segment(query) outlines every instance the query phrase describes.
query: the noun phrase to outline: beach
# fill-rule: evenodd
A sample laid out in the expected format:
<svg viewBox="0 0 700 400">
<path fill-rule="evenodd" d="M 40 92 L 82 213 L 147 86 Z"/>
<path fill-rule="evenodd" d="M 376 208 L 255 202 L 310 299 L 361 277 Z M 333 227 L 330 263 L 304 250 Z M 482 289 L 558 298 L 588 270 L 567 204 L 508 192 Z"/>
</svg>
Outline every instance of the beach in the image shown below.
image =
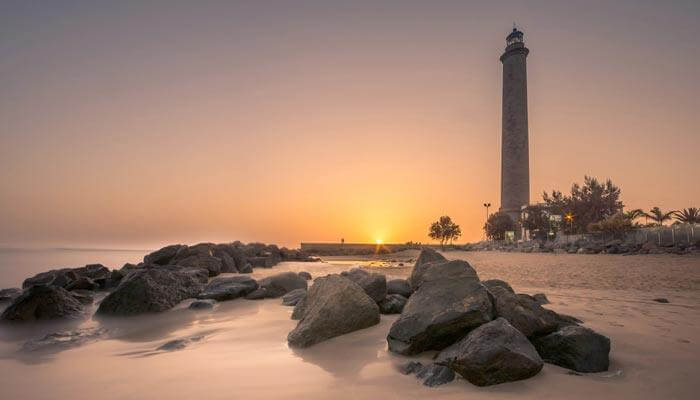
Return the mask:
<svg viewBox="0 0 700 400">
<path fill-rule="evenodd" d="M 497 278 L 509 282 L 518 293 L 545 293 L 551 302 L 545 307 L 581 318 L 585 325 L 611 338 L 612 347 L 608 372 L 578 375 L 548 363 L 535 378 L 483 388 L 477 387 L 461 378 L 439 388 L 424 387 L 415 377 L 401 375 L 397 367 L 413 358 L 428 362 L 434 351 L 410 358 L 387 352 L 386 335 L 396 316 L 382 315 L 378 325 L 332 339 L 303 350 L 288 348 L 286 338 L 297 322 L 290 319 L 292 308 L 283 306 L 279 298 L 254 301 L 239 299 L 220 303 L 213 311 L 195 312 L 187 308 L 189 300 L 164 313 L 121 319 L 97 320 L 90 318 L 79 323 L 78 328 L 105 328 L 109 334 L 80 346 L 46 354 L 35 354 L 19 351 L 24 341 L 69 326 L 46 325 L 0 326 L 0 383 L 4 397 L 20 399 L 113 399 L 188 398 L 225 399 L 240 397 L 250 399 L 329 398 L 352 399 L 464 399 L 630 398 L 645 399 L 694 399 L 699 387 L 696 366 L 700 353 L 700 257 L 693 255 L 608 255 L 538 254 L 452 251 L 443 254 L 449 259 L 465 259 L 476 269 L 481 280 Z M 417 250 L 381 256 L 326 257 L 317 263 L 283 262 L 270 269 L 256 268 L 251 276 L 255 279 L 285 271 L 308 271 L 315 277 L 346 270 L 359 265 L 386 274 L 388 278 L 409 276 Z M 187 344 L 177 350 L 157 348 L 177 338 Z M 142 253 L 112 255 L 113 262 L 130 257 L 137 262 Z M 102 262 L 115 269 L 96 253 L 92 262 Z M 669 304 L 657 303 L 656 298 L 668 298 Z M 26 277 L 39 271 L 27 271 Z"/>
</svg>

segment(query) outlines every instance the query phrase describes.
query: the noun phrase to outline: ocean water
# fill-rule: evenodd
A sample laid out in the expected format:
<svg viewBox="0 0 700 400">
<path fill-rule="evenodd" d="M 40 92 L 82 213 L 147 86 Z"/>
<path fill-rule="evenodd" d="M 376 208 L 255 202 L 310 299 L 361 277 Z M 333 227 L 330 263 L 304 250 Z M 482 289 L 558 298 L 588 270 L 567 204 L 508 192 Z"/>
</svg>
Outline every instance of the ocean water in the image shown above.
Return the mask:
<svg viewBox="0 0 700 400">
<path fill-rule="evenodd" d="M 103 264 L 111 269 L 120 269 L 126 262 L 136 263 L 142 260 L 144 255 L 150 252 L 145 250 L 105 250 L 55 249 L 0 249 L 0 288 L 20 287 L 23 280 L 38 273 L 52 269 L 68 267 L 81 267 L 88 264 L 97 263 Z"/>
</svg>

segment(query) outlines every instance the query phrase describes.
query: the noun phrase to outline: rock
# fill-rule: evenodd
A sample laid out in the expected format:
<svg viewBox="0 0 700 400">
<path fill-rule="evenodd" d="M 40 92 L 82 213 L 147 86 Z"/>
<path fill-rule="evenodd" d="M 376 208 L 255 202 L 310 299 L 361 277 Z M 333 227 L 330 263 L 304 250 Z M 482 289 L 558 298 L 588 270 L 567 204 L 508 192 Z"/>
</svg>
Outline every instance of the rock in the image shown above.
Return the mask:
<svg viewBox="0 0 700 400">
<path fill-rule="evenodd" d="M 463 277 L 468 278 L 472 280 L 479 281 L 476 271 L 470 266 L 468 262 L 461 260 L 451 260 L 453 261 L 441 262 L 434 262 L 422 265 L 420 273 L 416 273 L 415 268 L 411 280 L 411 285 L 414 290 L 418 290 L 423 283 L 430 280 L 453 279 L 457 279 Z"/>
<path fill-rule="evenodd" d="M 669 303 L 669 300 L 665 298 L 656 298 L 652 300 L 659 303 L 663 303 L 665 304 Z"/>
<path fill-rule="evenodd" d="M 106 334 L 107 330 L 103 328 L 84 328 L 79 330 L 58 332 L 49 334 L 37 339 L 32 339 L 25 342 L 22 346 L 21 350 L 25 352 L 57 352 L 71 348 L 77 347 L 97 340 Z"/>
<path fill-rule="evenodd" d="M 416 372 L 423 368 L 423 364 L 419 362 L 414 361 L 410 361 L 400 367 L 400 372 L 405 375 L 408 375 Z"/>
<path fill-rule="evenodd" d="M 171 308 L 184 299 L 194 297 L 202 291 L 203 283 L 195 271 L 184 269 L 185 270 L 158 268 L 146 268 L 132 273 L 123 279 L 117 288 L 101 301 L 96 314 L 119 316 L 124 316 L 155 312 L 161 312 Z"/>
<path fill-rule="evenodd" d="M 18 288 L 8 288 L 0 290 L 0 302 L 9 301 L 19 296 L 22 292 L 22 290 Z"/>
<path fill-rule="evenodd" d="M 471 330 L 493 319 L 492 303 L 487 289 L 476 278 L 467 276 L 457 278 L 437 279 L 424 282 L 420 287 L 408 300 L 401 315 L 393 324 L 387 337 L 389 350 L 396 353 L 406 355 L 416 354 L 428 350 L 440 350 L 450 345 L 462 337 Z"/>
<path fill-rule="evenodd" d="M 270 276 L 259 281 L 260 287 L 265 288 L 267 297 L 272 298 L 280 297 L 293 290 L 298 289 L 307 289 L 308 285 L 306 279 L 293 272 L 285 272 Z"/>
<path fill-rule="evenodd" d="M 122 280 L 126 274 L 124 271 L 120 270 L 112 270 L 110 274 L 110 279 L 113 281 L 118 282 Z"/>
<path fill-rule="evenodd" d="M 293 290 L 286 294 L 282 297 L 283 305 L 290 306 L 294 306 L 300 301 L 307 295 L 307 290 L 302 288 Z"/>
<path fill-rule="evenodd" d="M 387 285 L 386 278 L 384 275 L 376 273 L 370 273 L 360 268 L 354 268 L 348 271 L 344 271 L 340 274 L 356 283 L 376 302 L 383 301 L 387 294 Z"/>
<path fill-rule="evenodd" d="M 93 304 L 94 300 L 93 292 L 88 290 L 76 289 L 77 290 L 70 291 L 71 296 L 77 300 L 82 304 L 85 305 L 89 305 Z"/>
<path fill-rule="evenodd" d="M 422 250 L 413 268 L 411 276 L 409 280 L 414 291 L 417 289 L 416 283 L 419 282 L 421 277 L 426 270 L 428 264 L 435 262 L 445 262 L 447 261 L 444 256 L 443 256 L 436 251 L 429 248 L 427 248 Z"/>
<path fill-rule="evenodd" d="M 216 304 L 216 300 L 210 299 L 206 299 L 208 300 L 197 300 L 191 303 L 188 308 L 195 310 L 204 310 L 213 309 L 214 305 Z"/>
<path fill-rule="evenodd" d="M 278 258 L 271 256 L 255 256 L 253 257 L 247 257 L 247 261 L 254 267 L 270 268 L 274 266 L 279 262 Z"/>
<path fill-rule="evenodd" d="M 413 292 L 410 283 L 405 279 L 395 279 L 387 281 L 387 294 L 397 294 L 402 296 L 406 298 L 409 298 Z"/>
<path fill-rule="evenodd" d="M 65 288 L 72 282 L 82 277 L 88 278 L 98 283 L 103 282 L 103 286 L 105 281 L 110 277 L 111 273 L 109 269 L 100 264 L 90 264 L 83 267 L 77 268 L 69 268 L 57 269 L 44 272 L 38 274 L 25 280 L 22 287 L 27 288 L 36 285 L 44 285 Z"/>
<path fill-rule="evenodd" d="M 259 287 L 259 288 L 250 293 L 245 296 L 245 299 L 250 300 L 259 300 L 267 298 L 267 289 L 262 287 Z"/>
<path fill-rule="evenodd" d="M 252 265 L 251 264 L 246 262 L 243 266 L 239 268 L 239 273 L 252 273 L 253 271 Z"/>
<path fill-rule="evenodd" d="M 562 326 L 570 323 L 553 311 L 544 308 L 536 301 L 531 297 L 527 295 L 516 295 L 501 287 L 494 287 L 489 290 L 493 296 L 493 300 L 495 316 L 504 318 L 513 326 L 521 332 L 527 337 L 534 337 L 548 334 L 557 330 Z"/>
<path fill-rule="evenodd" d="M 451 369 L 445 366 L 432 363 L 417 370 L 416 377 L 424 380 L 423 383 L 425 386 L 434 387 L 448 383 L 454 380 L 456 374 Z"/>
<path fill-rule="evenodd" d="M 381 314 L 400 314 L 405 306 L 407 299 L 399 294 L 390 294 L 383 300 L 378 303 Z"/>
<path fill-rule="evenodd" d="M 488 288 L 497 287 L 501 287 L 514 294 L 515 294 L 515 292 L 511 286 L 506 282 L 498 279 L 492 279 L 490 280 L 482 281 L 482 284 Z"/>
<path fill-rule="evenodd" d="M 175 262 L 179 266 L 195 268 L 202 268 L 207 270 L 210 278 L 220 274 L 223 266 L 221 260 L 211 255 L 201 253 L 197 253 L 181 259 L 178 257 Z"/>
<path fill-rule="evenodd" d="M 166 265 L 170 263 L 174 258 L 178 252 L 185 248 L 186 246 L 179 244 L 174 245 L 170 245 L 162 248 L 147 255 L 143 259 L 144 263 L 149 264 Z"/>
<path fill-rule="evenodd" d="M 32 286 L 25 290 L 20 296 L 16 297 L 13 301 L 1 315 L 0 319 L 7 321 L 22 321 L 45 320 L 61 318 L 78 318 L 82 316 L 83 309 L 83 305 L 77 300 L 67 291 L 61 287 L 51 286 L 40 286 Z"/>
<path fill-rule="evenodd" d="M 300 301 L 295 305 L 291 318 L 293 320 L 301 320 L 303 317 L 306 311 L 306 300 L 308 296 L 308 292 L 306 297 L 305 295 L 302 299 L 298 300 Z"/>
<path fill-rule="evenodd" d="M 167 342 L 156 348 L 156 351 L 173 351 L 182 350 L 192 344 L 200 341 L 204 339 L 206 335 L 194 335 L 189 337 L 177 339 L 172 340 Z"/>
<path fill-rule="evenodd" d="M 597 333 L 590 329 L 577 325 L 565 326 L 557 331 L 546 336 L 534 339 L 533 343 L 540 355 L 546 362 L 579 372 L 600 372 L 608 370 L 609 364 L 610 341 L 607 337 Z"/>
<path fill-rule="evenodd" d="M 544 293 L 537 293 L 532 296 L 535 301 L 540 305 L 549 304 L 550 302 Z"/>
<path fill-rule="evenodd" d="M 525 379 L 529 378 L 539 373 L 543 366 L 543 362 L 535 348 L 522 333 L 512 326 L 503 318 L 499 318 L 475 329 L 461 340 L 443 351 L 436 357 L 436 363 L 449 367 L 475 385 L 484 386 Z"/>
<path fill-rule="evenodd" d="M 202 292 L 195 296 L 199 299 L 211 299 L 219 301 L 223 301 L 230 300 L 245 296 L 254 291 L 258 288 L 258 283 L 253 279 L 247 276 L 235 276 L 226 278 L 220 277 L 215 279 L 208 283 Z"/>
<path fill-rule="evenodd" d="M 312 280 L 312 276 L 309 272 L 303 271 L 298 273 L 299 276 L 307 280 Z"/>
<path fill-rule="evenodd" d="M 220 252 L 222 253 L 215 255 L 220 259 L 222 264 L 221 271 L 223 273 L 238 273 L 238 268 L 237 270 L 236 264 L 234 260 L 230 255 L 225 252 Z"/>
<path fill-rule="evenodd" d="M 86 277 L 81 277 L 76 280 L 66 285 L 66 290 L 70 291 L 77 290 L 96 290 L 101 287 L 91 279 Z"/>
<path fill-rule="evenodd" d="M 329 276 L 317 278 L 308 293 L 305 302 L 305 312 L 297 327 L 289 333 L 288 338 L 289 345 L 295 347 L 307 347 L 331 338 L 378 324 L 380 319 L 378 306 L 375 301 L 370 298 L 359 285 L 339 275 L 329 275 Z"/>
</svg>

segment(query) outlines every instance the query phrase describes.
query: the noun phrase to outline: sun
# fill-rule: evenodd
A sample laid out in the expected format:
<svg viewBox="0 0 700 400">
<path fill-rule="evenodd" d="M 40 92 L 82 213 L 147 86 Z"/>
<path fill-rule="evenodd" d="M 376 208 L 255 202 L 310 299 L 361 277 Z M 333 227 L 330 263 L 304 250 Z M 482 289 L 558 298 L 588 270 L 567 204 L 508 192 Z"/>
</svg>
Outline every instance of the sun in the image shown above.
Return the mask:
<svg viewBox="0 0 700 400">
<path fill-rule="evenodd" d="M 383 240 L 381 239 L 376 239 L 375 241 L 377 245 L 381 245 L 383 242 Z"/>
</svg>

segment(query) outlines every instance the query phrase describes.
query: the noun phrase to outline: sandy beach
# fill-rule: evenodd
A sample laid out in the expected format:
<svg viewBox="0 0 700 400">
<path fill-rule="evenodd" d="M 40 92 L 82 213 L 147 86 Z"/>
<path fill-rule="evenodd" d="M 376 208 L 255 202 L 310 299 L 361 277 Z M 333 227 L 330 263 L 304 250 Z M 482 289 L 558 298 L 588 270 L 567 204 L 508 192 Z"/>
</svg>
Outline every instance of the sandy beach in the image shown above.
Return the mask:
<svg viewBox="0 0 700 400">
<path fill-rule="evenodd" d="M 467 259 L 477 270 L 482 279 L 497 278 L 509 281 L 517 291 L 528 293 L 545 292 L 550 299 L 550 309 L 580 317 L 586 325 L 612 338 L 611 364 L 609 372 L 585 375 L 572 375 L 565 369 L 547 364 L 540 374 L 529 380 L 479 388 L 461 379 L 437 388 L 424 387 L 414 377 L 401 375 L 396 367 L 410 359 L 387 352 L 385 337 L 396 316 L 382 315 L 380 324 L 298 351 L 287 346 L 286 335 L 297 323 L 289 318 L 293 308 L 283 306 L 280 299 L 250 301 L 242 299 L 220 303 L 212 312 L 197 312 L 187 309 L 188 301 L 170 311 L 157 315 L 102 321 L 90 319 L 79 324 L 81 328 L 106 327 L 107 336 L 81 346 L 49 354 L 29 354 L 18 350 L 25 339 L 36 337 L 63 327 L 44 325 L 27 328 L 0 327 L 0 382 L 4 397 L 19 399 L 105 399 L 190 398 L 225 399 L 240 397 L 251 399 L 328 398 L 355 399 L 481 398 L 500 399 L 592 398 L 691 399 L 698 388 L 696 367 L 700 354 L 700 259 L 692 256 L 632 256 L 531 254 L 487 252 L 447 252 L 446 257 Z M 417 252 L 410 251 L 377 259 L 370 257 L 328 257 L 321 263 L 283 263 L 271 269 L 256 269 L 252 276 L 256 279 L 282 271 L 310 271 L 315 277 L 361 265 L 381 271 L 389 277 L 407 277 Z M 178 351 L 156 350 L 172 339 L 183 339 L 190 344 Z M 651 299 L 665 296 L 671 303 L 662 305 Z M 423 353 L 418 359 L 429 360 L 433 353 Z"/>
</svg>

